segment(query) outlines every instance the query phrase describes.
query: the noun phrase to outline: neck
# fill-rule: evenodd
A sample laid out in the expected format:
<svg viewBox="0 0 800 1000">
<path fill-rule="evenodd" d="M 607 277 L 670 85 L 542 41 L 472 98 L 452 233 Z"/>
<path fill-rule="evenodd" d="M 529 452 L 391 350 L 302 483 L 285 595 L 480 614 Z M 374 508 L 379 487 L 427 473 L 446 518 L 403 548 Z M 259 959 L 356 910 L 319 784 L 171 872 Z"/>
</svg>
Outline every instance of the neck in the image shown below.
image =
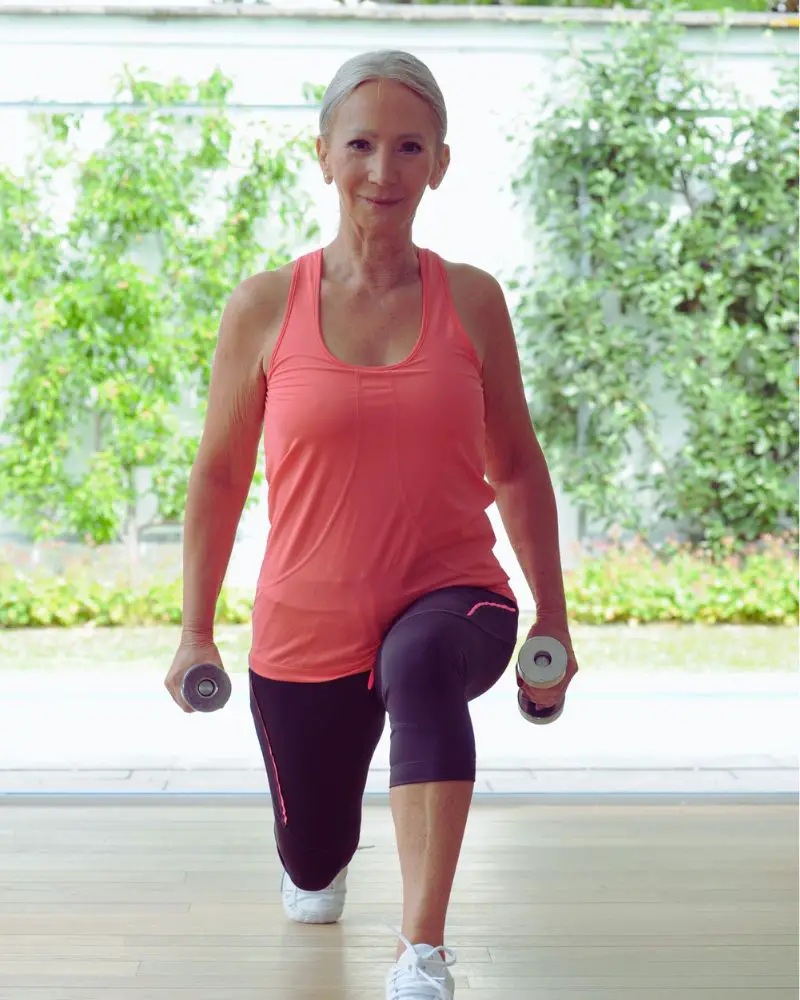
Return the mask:
<svg viewBox="0 0 800 1000">
<path fill-rule="evenodd" d="M 343 224 L 338 234 L 325 250 L 324 255 L 326 277 L 337 282 L 355 287 L 378 291 L 396 287 L 416 278 L 419 268 L 417 252 L 412 242 L 409 230 L 387 235 L 359 231 Z"/>
</svg>

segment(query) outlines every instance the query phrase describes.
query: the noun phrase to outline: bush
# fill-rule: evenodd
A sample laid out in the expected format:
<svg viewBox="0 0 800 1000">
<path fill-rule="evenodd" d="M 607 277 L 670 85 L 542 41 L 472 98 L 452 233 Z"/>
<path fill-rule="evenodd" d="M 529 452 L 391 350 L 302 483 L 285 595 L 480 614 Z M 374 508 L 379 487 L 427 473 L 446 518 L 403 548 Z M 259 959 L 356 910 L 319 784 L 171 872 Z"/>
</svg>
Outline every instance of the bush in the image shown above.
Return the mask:
<svg viewBox="0 0 800 1000">
<path fill-rule="evenodd" d="M 131 587 L 123 575 L 102 579 L 82 567 L 72 568 L 61 574 L 44 571 L 22 570 L 9 564 L 0 564 L 0 628 L 47 627 L 68 627 L 92 623 L 98 626 L 122 626 L 168 624 L 180 625 L 182 610 L 182 584 L 180 579 L 158 579 Z M 220 624 L 243 624 L 249 621 L 252 600 L 249 595 L 223 590 L 218 604 L 216 621 Z"/>
<path fill-rule="evenodd" d="M 648 9 L 649 5 L 638 0 L 410 0 L 418 5 L 503 6 L 559 7 L 574 8 L 597 8 L 610 9 L 616 7 L 635 9 Z M 781 12 L 797 10 L 797 0 L 688 0 L 680 6 L 685 10 L 753 12 Z"/>
<path fill-rule="evenodd" d="M 648 9 L 650 5 L 646 0 L 589 0 L 378 0 L 379 3 L 398 2 L 424 6 L 514 6 L 584 8 L 600 8 L 609 9 L 617 7 L 633 9 Z M 798 0 L 686 0 L 681 5 L 681 9 L 706 11 L 763 12 L 796 12 Z M 269 0 L 247 0 L 247 2 L 259 4 L 267 3 Z M 224 2 L 224 0 L 214 0 L 214 2 Z"/>
<path fill-rule="evenodd" d="M 249 274 L 282 265 L 319 233 L 310 198 L 299 182 L 313 151 L 312 135 L 273 128 L 266 122 L 235 122 L 228 98 L 234 83 L 218 71 L 191 85 L 177 79 L 163 83 L 136 77 L 125 69 L 112 106 L 104 116 L 104 141 L 88 148 L 81 135 L 83 115 L 51 114 L 38 118 L 41 130 L 20 175 L 0 165 L 0 353 L 14 365 L 0 415 L 0 507 L 6 519 L 33 539 L 78 538 L 100 546 L 125 538 L 132 544 L 157 527 L 175 528 L 182 523 L 189 475 L 201 432 L 219 318 L 234 287 Z M 52 193 L 64 185 L 71 213 L 64 219 Z M 249 501 L 255 500 L 263 474 L 258 468 Z"/>
<path fill-rule="evenodd" d="M 587 548 L 577 569 L 565 574 L 565 587 L 572 620 L 588 624 L 670 622 L 704 624 L 751 624 L 796 625 L 798 620 L 797 551 L 793 536 L 767 537 L 743 546 L 730 538 L 723 541 L 722 550 L 715 554 L 710 547 L 694 547 L 672 540 L 660 546 L 647 545 L 640 537 L 626 543 L 601 543 Z"/>
<path fill-rule="evenodd" d="M 796 547 L 792 538 L 767 537 L 744 548 L 730 541 L 723 556 L 672 541 L 655 548 L 639 541 L 603 543 L 585 548 L 579 568 L 564 575 L 572 621 L 587 624 L 663 622 L 794 625 L 798 619 Z M 92 623 L 99 626 L 180 624 L 182 591 L 180 578 L 153 579 L 136 586 L 129 586 L 123 574 L 101 576 L 85 560 L 58 573 L 48 569 L 31 570 L 0 561 L 0 628 L 66 627 Z M 224 589 L 217 608 L 217 624 L 246 624 L 250 618 L 253 594 Z"/>
<path fill-rule="evenodd" d="M 583 527 L 599 535 L 615 523 L 644 537 L 669 529 L 694 543 L 720 544 L 729 535 L 748 543 L 797 525 L 798 408 L 798 84 L 796 60 L 775 64 L 780 83 L 763 107 L 721 82 L 713 70 L 688 52 L 670 0 L 652 0 L 653 18 L 603 33 L 601 51 L 576 49 L 563 74 L 536 97 L 535 113 L 510 136 L 525 155 L 513 185 L 528 220 L 537 268 L 520 268 L 516 319 L 531 415 L 554 478 L 578 508 Z"/>
</svg>

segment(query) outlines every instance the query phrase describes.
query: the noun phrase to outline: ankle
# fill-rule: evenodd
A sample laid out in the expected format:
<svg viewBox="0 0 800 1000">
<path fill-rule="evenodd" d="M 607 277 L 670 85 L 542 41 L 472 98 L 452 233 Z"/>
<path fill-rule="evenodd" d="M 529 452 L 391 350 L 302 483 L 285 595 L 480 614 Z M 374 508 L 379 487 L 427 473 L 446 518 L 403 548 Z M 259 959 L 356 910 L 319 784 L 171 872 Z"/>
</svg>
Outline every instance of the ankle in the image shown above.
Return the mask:
<svg viewBox="0 0 800 1000">
<path fill-rule="evenodd" d="M 403 929 L 403 937 L 413 946 L 424 945 L 430 948 L 436 948 L 444 945 L 444 928 L 438 925 L 421 925 L 417 927 L 413 927 L 409 930 Z M 397 945 L 396 960 L 400 958 L 406 950 L 406 944 L 401 940 Z M 440 953 L 441 957 L 446 957 Z"/>
</svg>

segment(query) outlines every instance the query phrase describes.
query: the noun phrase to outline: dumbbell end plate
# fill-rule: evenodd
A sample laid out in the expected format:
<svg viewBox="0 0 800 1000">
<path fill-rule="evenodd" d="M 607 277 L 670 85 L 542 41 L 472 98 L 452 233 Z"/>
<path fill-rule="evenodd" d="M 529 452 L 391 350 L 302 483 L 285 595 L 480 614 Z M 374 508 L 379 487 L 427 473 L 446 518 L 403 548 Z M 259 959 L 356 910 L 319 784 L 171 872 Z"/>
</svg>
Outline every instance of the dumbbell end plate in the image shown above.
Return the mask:
<svg viewBox="0 0 800 1000">
<path fill-rule="evenodd" d="M 535 725 L 550 725 L 562 716 L 565 705 L 565 699 L 551 709 L 540 709 L 537 713 L 529 700 L 522 691 L 518 691 L 518 705 L 520 713 L 526 721 Z"/>
<path fill-rule="evenodd" d="M 226 671 L 222 670 L 214 664 L 197 664 L 187 671 L 182 684 L 182 693 L 185 700 L 195 711 L 208 713 L 222 709 L 229 699 L 231 692 L 231 684 L 230 679 Z"/>
</svg>

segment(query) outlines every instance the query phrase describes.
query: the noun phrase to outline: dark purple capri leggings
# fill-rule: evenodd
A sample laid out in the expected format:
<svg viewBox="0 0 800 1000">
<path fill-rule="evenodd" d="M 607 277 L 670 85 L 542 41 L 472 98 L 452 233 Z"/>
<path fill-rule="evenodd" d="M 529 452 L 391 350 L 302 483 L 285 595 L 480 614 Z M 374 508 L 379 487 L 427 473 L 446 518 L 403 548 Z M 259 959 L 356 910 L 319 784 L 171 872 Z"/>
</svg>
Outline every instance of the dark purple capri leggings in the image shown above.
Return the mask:
<svg viewBox="0 0 800 1000">
<path fill-rule="evenodd" d="M 268 776 L 275 819 L 275 835 L 279 856 L 293 883 L 303 890 L 314 891 L 324 889 L 351 860 L 359 843 L 363 795 L 370 765 L 388 715 L 390 723 L 390 786 L 424 782 L 475 781 L 476 749 L 468 703 L 493 687 L 508 666 L 517 640 L 518 610 L 513 600 L 476 587 L 448 587 L 423 596 L 410 605 L 389 627 L 377 655 L 372 688 L 367 672 L 329 682 L 303 683 L 268 680 L 250 670 L 250 704 Z"/>
</svg>

